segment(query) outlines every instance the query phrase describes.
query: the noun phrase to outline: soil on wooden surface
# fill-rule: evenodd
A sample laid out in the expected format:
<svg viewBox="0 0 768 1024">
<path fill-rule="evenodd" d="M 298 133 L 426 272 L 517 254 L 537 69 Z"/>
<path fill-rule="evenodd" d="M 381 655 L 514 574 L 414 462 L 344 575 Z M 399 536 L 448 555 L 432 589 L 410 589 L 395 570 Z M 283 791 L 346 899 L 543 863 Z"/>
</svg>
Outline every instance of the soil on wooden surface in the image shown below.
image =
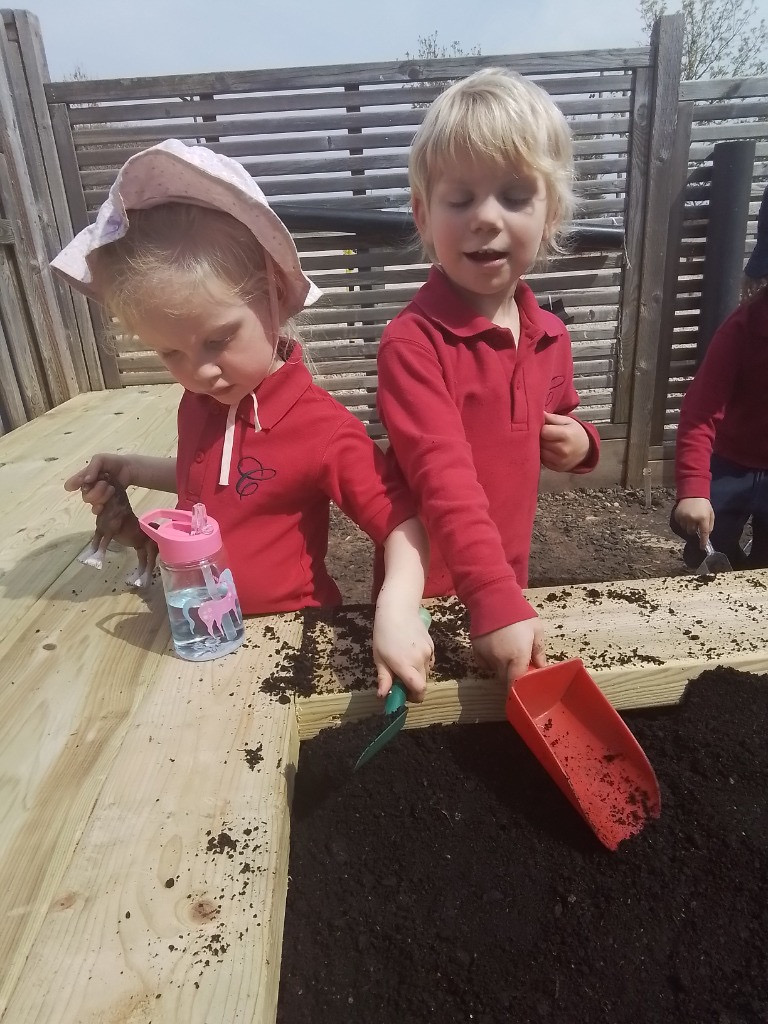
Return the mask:
<svg viewBox="0 0 768 1024">
<path fill-rule="evenodd" d="M 529 587 L 626 580 L 678 575 L 688 572 L 681 558 L 682 542 L 669 530 L 669 515 L 674 502 L 674 491 L 662 488 L 653 489 L 651 505 L 646 507 L 643 491 L 612 488 L 540 495 L 532 542 Z M 330 571 L 338 583 L 346 603 L 370 601 L 373 549 L 367 536 L 334 507 L 332 514 L 328 563 Z"/>
<path fill-rule="evenodd" d="M 624 716 L 656 769 L 662 791 L 662 817 L 613 853 L 603 849 L 507 724 L 440 726 L 403 732 L 358 774 L 350 769 L 371 735 L 372 721 L 330 729 L 302 745 L 293 809 L 289 885 L 278 1024 L 329 1021 L 339 1024 L 431 1022 L 603 1024 L 764 1024 L 768 1019 L 768 679 L 718 668 L 692 683 L 679 707 Z"/>
</svg>

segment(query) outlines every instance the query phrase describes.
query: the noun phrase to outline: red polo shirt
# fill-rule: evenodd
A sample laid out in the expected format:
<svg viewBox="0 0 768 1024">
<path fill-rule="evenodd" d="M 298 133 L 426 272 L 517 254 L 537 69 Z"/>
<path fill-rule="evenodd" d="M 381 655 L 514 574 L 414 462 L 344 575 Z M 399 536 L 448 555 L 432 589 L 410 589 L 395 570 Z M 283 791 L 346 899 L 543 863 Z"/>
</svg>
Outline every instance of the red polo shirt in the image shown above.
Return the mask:
<svg viewBox="0 0 768 1024">
<path fill-rule="evenodd" d="M 521 593 L 527 584 L 528 562 L 540 470 L 540 436 L 545 410 L 569 415 L 578 405 L 569 335 L 561 320 L 540 308 L 530 288 L 521 281 L 515 295 L 520 313 L 520 335 L 517 347 L 512 334 L 474 311 L 459 295 L 441 270 L 433 268 L 427 281 L 409 305 L 386 327 L 378 354 L 378 403 L 394 454 L 414 495 L 431 540 L 431 561 L 426 596 L 456 592 L 470 612 L 472 634 L 478 636 L 536 615 Z M 590 451 L 577 472 L 587 472 L 597 464 L 600 438 L 592 425 L 584 424 L 590 439 Z"/>
<path fill-rule="evenodd" d="M 710 459 L 713 451 L 722 457 L 754 470 L 768 470 L 768 408 L 766 404 L 766 386 L 768 382 L 768 291 L 764 290 L 756 299 L 735 311 L 719 328 L 712 339 L 704 359 L 686 393 L 682 404 L 677 435 L 675 461 L 678 500 L 689 497 L 710 497 Z"/>
<path fill-rule="evenodd" d="M 220 525 L 244 613 L 262 613 L 341 603 L 340 592 L 325 567 L 331 499 L 380 545 L 397 525 L 416 514 L 413 502 L 398 473 L 387 467 L 383 454 L 368 437 L 361 422 L 314 382 L 301 360 L 300 346 L 296 343 L 287 362 L 257 388 L 259 430 L 255 428 L 253 397 L 247 396 L 237 409 L 229 485 L 218 485 L 228 408 L 210 397 L 185 391 L 179 407 L 177 468 L 178 508 L 189 509 L 200 501 Z"/>
</svg>

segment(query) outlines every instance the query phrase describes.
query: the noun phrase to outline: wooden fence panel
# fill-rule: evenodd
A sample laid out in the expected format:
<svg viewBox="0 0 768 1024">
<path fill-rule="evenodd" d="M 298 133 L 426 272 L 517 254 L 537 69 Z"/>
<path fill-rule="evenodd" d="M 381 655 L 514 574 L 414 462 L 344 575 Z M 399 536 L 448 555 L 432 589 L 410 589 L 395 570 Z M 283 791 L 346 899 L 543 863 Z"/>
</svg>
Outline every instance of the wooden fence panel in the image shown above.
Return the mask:
<svg viewBox="0 0 768 1024">
<path fill-rule="evenodd" d="M 764 189 L 768 183 L 768 75 L 750 78 L 707 80 L 680 83 L 680 103 L 690 105 L 692 127 L 687 163 L 687 175 L 675 279 L 671 287 L 672 324 L 665 325 L 652 444 L 656 459 L 672 460 L 682 398 L 695 370 L 696 345 L 698 330 L 713 151 L 716 142 L 755 137 L 756 151 L 744 255 L 745 261 L 754 246 L 757 214 Z"/>
<path fill-rule="evenodd" d="M 48 258 L 53 258 L 72 236 L 73 232 L 44 86 L 49 76 L 38 19 L 27 10 L 5 11 L 5 25 L 10 44 L 8 50 L 13 71 L 12 86 L 17 105 L 23 103 L 25 115 L 20 121 L 22 141 L 40 218 Z M 59 304 L 70 341 L 70 349 L 81 390 L 98 390 L 104 386 L 93 327 L 85 298 L 69 289 L 58 277 L 53 276 Z"/>
<path fill-rule="evenodd" d="M 407 149 L 427 106 L 448 83 L 484 66 L 511 66 L 537 81 L 556 98 L 574 133 L 580 218 L 622 221 L 627 217 L 630 146 L 637 116 L 637 78 L 648 78 L 649 48 L 636 50 L 469 58 L 116 81 L 49 83 L 46 90 L 74 221 L 93 218 L 122 162 L 141 148 L 166 137 L 182 137 L 239 159 L 277 206 L 334 211 L 405 209 L 409 205 Z M 415 248 L 388 246 L 348 231 L 307 230 L 294 232 L 304 267 L 323 292 L 323 299 L 301 319 L 306 349 L 318 368 L 318 381 L 354 410 L 375 438 L 384 434 L 375 412 L 375 348 L 384 326 L 422 284 L 429 269 Z M 612 423 L 624 258 L 620 251 L 565 256 L 529 280 L 542 303 L 561 301 L 571 319 L 577 382 L 585 415 L 620 439 L 625 428 Z M 124 385 L 168 380 L 167 372 L 139 340 L 113 331 L 107 331 L 116 360 L 107 377 Z M 631 199 L 640 240 L 643 232 L 643 201 L 639 188 Z"/>
<path fill-rule="evenodd" d="M 83 304 L 54 281 L 48 261 L 61 246 L 60 225 L 66 225 L 67 205 L 53 173 L 57 165 L 43 83 L 45 65 L 37 20 L 26 11 L 3 11 L 0 23 L 0 249 L 0 422 L 6 431 L 82 391 L 99 385 L 98 359 L 90 359 L 94 375 L 90 375 L 81 338 L 90 331 L 91 357 L 95 352 L 95 337 Z"/>
</svg>

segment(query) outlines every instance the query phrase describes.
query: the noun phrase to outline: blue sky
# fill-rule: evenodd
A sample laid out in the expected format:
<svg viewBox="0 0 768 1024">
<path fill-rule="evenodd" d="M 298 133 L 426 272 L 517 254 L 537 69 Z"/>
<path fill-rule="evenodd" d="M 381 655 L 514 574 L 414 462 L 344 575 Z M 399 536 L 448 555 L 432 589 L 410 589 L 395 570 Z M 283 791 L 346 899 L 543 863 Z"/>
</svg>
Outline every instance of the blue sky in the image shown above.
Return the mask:
<svg viewBox="0 0 768 1024">
<path fill-rule="evenodd" d="M 77 66 L 90 78 L 118 77 L 289 66 L 395 60 L 417 51 L 419 37 L 438 31 L 438 44 L 449 45 L 457 39 L 465 50 L 478 45 L 483 54 L 526 53 L 549 50 L 594 49 L 641 45 L 643 33 L 636 4 L 629 0 L 441 0 L 285 0 L 121 0 L 30 0 L 29 7 L 39 18 L 52 79 L 70 76 Z"/>
</svg>

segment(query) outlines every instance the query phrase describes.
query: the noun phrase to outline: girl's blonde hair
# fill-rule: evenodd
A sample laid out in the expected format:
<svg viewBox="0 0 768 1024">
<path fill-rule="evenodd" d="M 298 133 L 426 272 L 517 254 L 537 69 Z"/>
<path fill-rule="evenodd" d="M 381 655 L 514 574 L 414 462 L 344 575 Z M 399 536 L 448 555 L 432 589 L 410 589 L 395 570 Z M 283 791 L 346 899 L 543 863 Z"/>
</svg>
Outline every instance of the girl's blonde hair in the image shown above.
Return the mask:
<svg viewBox="0 0 768 1024">
<path fill-rule="evenodd" d="M 269 299 L 268 273 L 273 273 L 278 307 L 285 293 L 280 274 L 271 262 L 268 270 L 262 245 L 245 225 L 225 212 L 188 203 L 168 202 L 153 207 L 129 211 L 129 229 L 123 237 L 96 250 L 89 256 L 89 264 L 102 292 L 107 310 L 131 331 L 149 307 L 175 317 L 188 314 L 200 298 L 218 298 L 228 293 L 247 303 Z M 293 323 L 278 324 L 282 334 L 293 333 Z"/>
<path fill-rule="evenodd" d="M 507 166 L 521 173 L 536 172 L 542 177 L 547 192 L 549 237 L 543 241 L 538 255 L 540 259 L 563 250 L 559 230 L 571 220 L 574 207 L 573 180 L 573 155 L 570 129 L 563 115 L 545 91 L 516 72 L 489 67 L 453 84 L 432 103 L 411 144 L 409 160 L 409 178 L 412 195 L 428 205 L 436 178 L 448 166 L 470 158 Z"/>
</svg>

